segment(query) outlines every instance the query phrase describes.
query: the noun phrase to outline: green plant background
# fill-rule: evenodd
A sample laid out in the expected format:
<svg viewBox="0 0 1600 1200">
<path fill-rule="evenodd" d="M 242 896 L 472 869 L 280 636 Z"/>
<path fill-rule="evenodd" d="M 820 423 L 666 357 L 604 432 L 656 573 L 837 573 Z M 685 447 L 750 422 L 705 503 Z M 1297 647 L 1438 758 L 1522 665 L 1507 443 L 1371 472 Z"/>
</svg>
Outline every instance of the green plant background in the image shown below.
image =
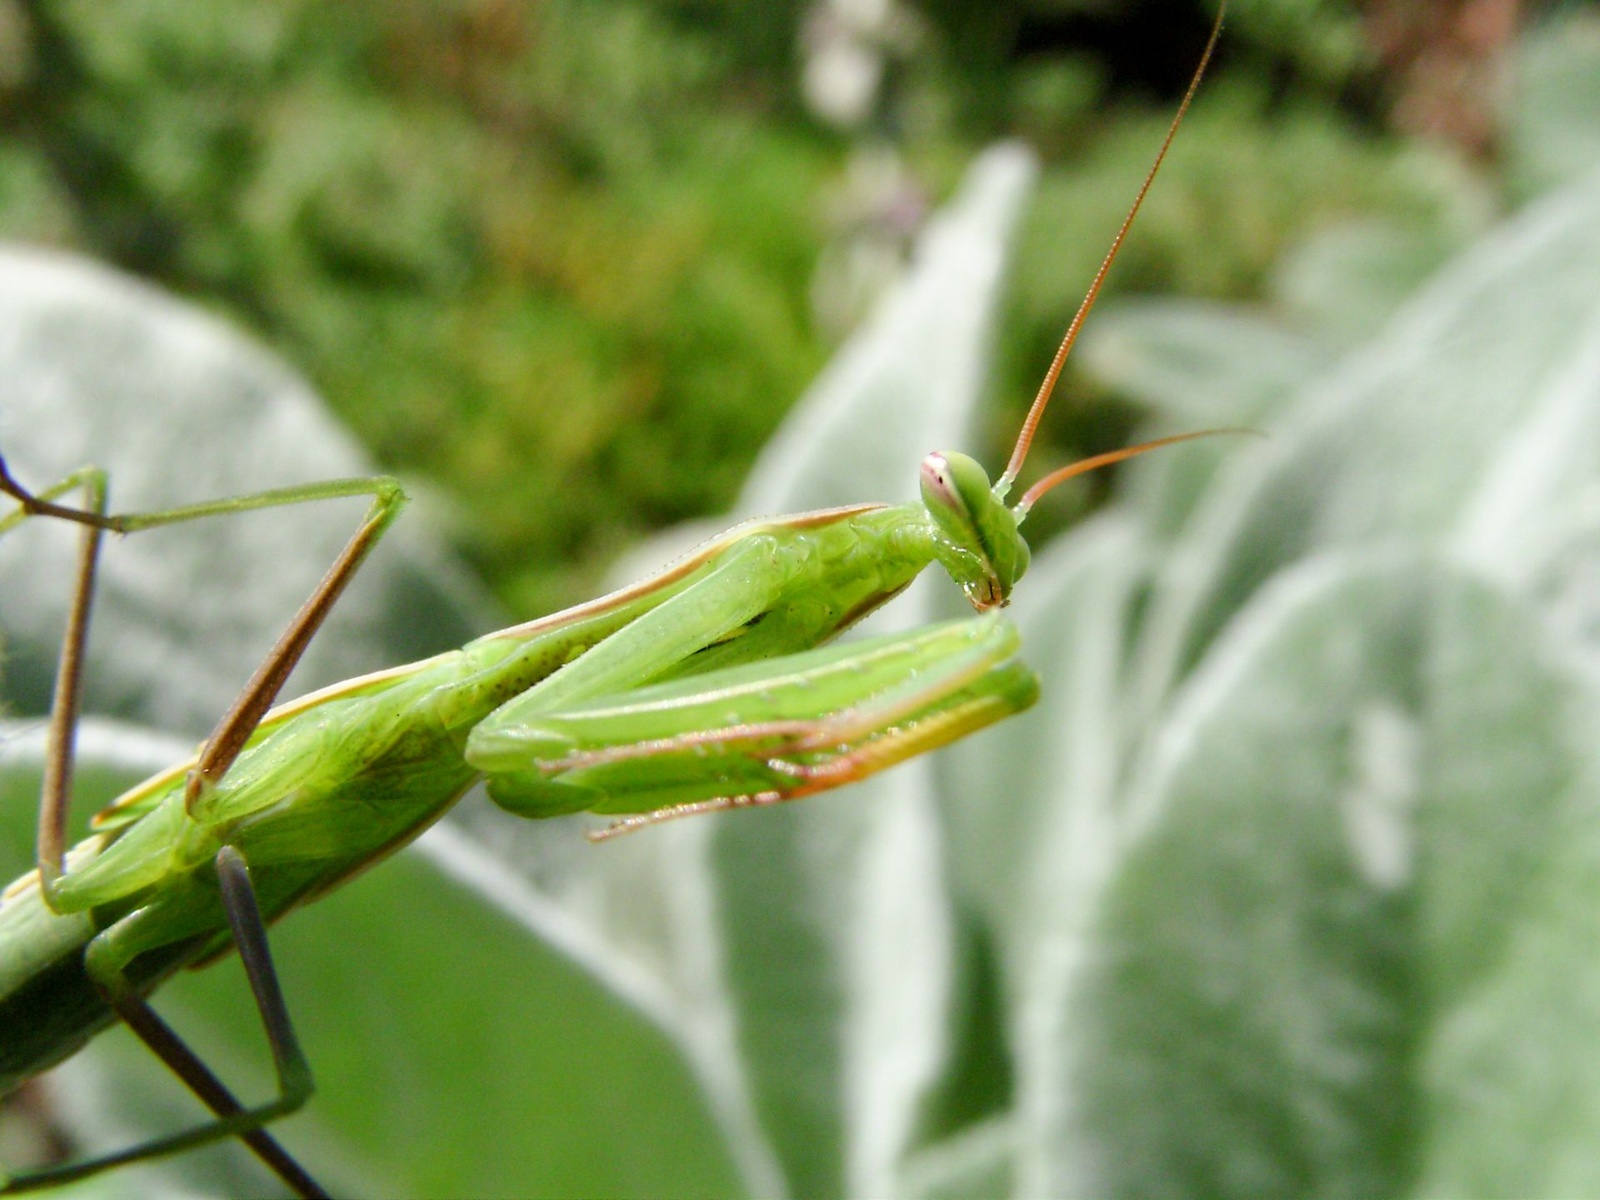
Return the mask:
<svg viewBox="0 0 1600 1200">
<path fill-rule="evenodd" d="M 594 851 L 571 821 L 521 826 L 473 798 L 414 849 L 274 931 L 321 1092 L 282 1137 L 337 1189 L 361 1194 L 862 1195 L 1588 1194 L 1597 1178 L 1593 947 L 1595 565 L 1600 396 L 1600 130 L 1581 90 L 1600 64 L 1593 21 L 1570 9 L 1524 36 L 1495 158 L 1476 164 L 1386 131 L 1348 10 L 1261 2 L 1236 6 L 1228 45 L 1115 276 L 1126 293 L 1184 291 L 1203 300 L 1126 300 L 1096 315 L 1048 457 L 1152 429 L 1252 423 L 1265 441 L 1200 444 L 1130 466 L 1110 502 L 1087 488 L 1059 507 L 1098 510 L 1041 549 L 1013 609 L 1047 689 L 1037 710 L 942 756 L 792 809 L 664 828 Z M 644 528 L 718 507 L 770 511 L 908 494 L 918 457 L 935 444 L 977 447 L 993 462 L 1158 137 L 1167 105 L 1113 55 L 1013 56 L 1002 16 L 1039 22 L 1035 9 L 929 4 L 894 129 L 909 169 L 942 204 L 907 273 L 841 348 L 819 333 L 806 296 L 850 144 L 807 119 L 793 93 L 795 11 L 716 4 L 215 6 L 12 4 L 0 225 L 13 240 L 82 249 L 162 286 L 166 296 L 34 251 L 0 262 L 11 372 L 0 411 L 0 447 L 30 477 L 102 460 L 128 506 L 385 466 L 423 497 L 295 681 L 297 687 L 415 655 L 600 586 L 603 564 Z M 94 655 L 94 707 L 124 720 L 85 734 L 82 809 L 178 754 L 203 731 L 344 533 L 327 513 L 294 513 L 113 545 Z M 27 863 L 38 739 L 68 539 L 34 528 L 0 542 L 11 709 L 0 774 L 8 867 Z M 119 1030 L 51 1078 L 46 1109 L 91 1145 L 184 1121 L 185 1101 Z M 232 962 L 166 988 L 161 1006 L 233 1079 L 265 1078 L 259 1039 Z M 91 1182 L 85 1194 L 259 1191 L 254 1167 L 225 1152 Z M 1179 87 L 1206 14 L 1173 9 L 1157 41 Z M 923 587 L 885 616 L 904 625 L 956 612 L 949 587 Z M 242 327 L 309 377 L 317 393 L 227 327 Z M 630 555 L 634 575 L 671 555 L 681 536 Z M 1002 132 L 1026 132 L 1045 164 L 1014 146 L 977 150 Z M 807 395 L 758 459 L 790 398 Z"/>
</svg>

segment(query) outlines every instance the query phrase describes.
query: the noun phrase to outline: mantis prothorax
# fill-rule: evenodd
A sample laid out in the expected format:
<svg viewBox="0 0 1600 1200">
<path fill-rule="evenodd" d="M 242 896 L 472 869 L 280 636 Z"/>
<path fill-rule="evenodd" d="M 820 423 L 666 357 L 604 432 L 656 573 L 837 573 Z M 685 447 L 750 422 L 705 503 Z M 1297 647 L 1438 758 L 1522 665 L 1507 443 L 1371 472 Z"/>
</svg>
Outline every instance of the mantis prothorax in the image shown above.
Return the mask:
<svg viewBox="0 0 1600 1200">
<path fill-rule="evenodd" d="M 0 490 L 18 503 L 0 530 L 37 515 L 80 525 L 83 547 L 53 703 L 35 870 L 8 886 L 0 907 L 0 1092 L 69 1056 L 100 1028 L 120 1017 L 215 1114 L 207 1124 L 119 1152 L 0 1179 L 0 1194 L 28 1191 L 226 1137 L 239 1137 L 299 1195 L 324 1194 L 262 1126 L 303 1104 L 313 1085 L 274 974 L 264 926 L 413 839 L 480 779 L 499 806 L 526 818 L 588 811 L 622 818 L 599 836 L 689 814 L 783 802 L 860 778 L 1025 709 L 1037 697 L 1038 679 L 1017 658 L 1018 634 L 1000 612 L 1029 562 L 1018 526 L 1040 496 L 1069 477 L 1214 430 L 1178 435 L 1086 459 L 1054 471 L 1006 506 L 1059 373 L 1194 94 L 1220 32 L 1221 15 L 1163 145 L 1055 356 L 998 482 L 962 453 L 931 453 L 921 464 L 920 503 L 865 504 L 743 523 L 647 580 L 586 604 L 482 637 L 451 653 L 341 683 L 272 709 L 277 693 L 341 591 L 406 502 L 391 478 L 340 480 L 144 514 L 108 514 L 104 475 L 90 468 L 34 493 L 0 463 Z M 363 523 L 196 756 L 134 787 L 93 820 L 91 836 L 68 851 L 64 841 L 82 659 L 102 535 L 260 508 L 357 495 L 372 497 Z M 244 1108 L 145 1001 L 149 991 L 180 967 L 204 964 L 237 945 L 273 1052 L 280 1095 L 259 1108 Z M 824 643 L 896 595 L 934 561 L 962 588 L 978 615 L 912 632 L 833 646 Z"/>
</svg>

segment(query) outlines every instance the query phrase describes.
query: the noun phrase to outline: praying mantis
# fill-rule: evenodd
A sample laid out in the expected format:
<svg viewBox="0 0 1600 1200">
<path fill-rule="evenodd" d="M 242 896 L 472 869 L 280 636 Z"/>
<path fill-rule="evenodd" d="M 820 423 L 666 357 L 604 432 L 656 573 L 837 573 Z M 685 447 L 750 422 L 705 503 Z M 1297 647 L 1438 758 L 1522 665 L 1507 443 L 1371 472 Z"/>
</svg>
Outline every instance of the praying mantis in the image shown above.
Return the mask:
<svg viewBox="0 0 1600 1200">
<path fill-rule="evenodd" d="M 1001 720 L 1033 704 L 1040 683 L 1018 657 L 1018 633 L 1001 613 L 1029 561 L 1018 527 L 1037 501 L 1064 480 L 1163 446 L 1227 431 L 1183 433 L 1084 459 L 1051 472 L 1007 505 L 1061 370 L 1195 93 L 1220 33 L 1221 15 L 1155 160 L 1055 355 L 998 481 L 962 453 L 933 452 L 922 463 L 918 503 L 857 505 L 745 522 L 643 581 L 580 606 L 486 635 L 453 652 L 343 682 L 274 707 L 280 689 L 341 593 L 405 506 L 404 491 L 388 477 L 330 481 L 144 513 L 111 513 L 104 474 L 89 468 L 33 491 L 0 462 L 0 491 L 16 502 L 0 531 L 37 516 L 72 524 L 82 532 L 79 565 L 57 679 L 40 807 L 36 869 L 9 885 L 0 901 L 0 1092 L 63 1060 L 106 1025 L 121 1019 L 213 1113 L 211 1121 L 125 1150 L 0 1178 L 0 1195 L 31 1191 L 226 1138 L 239 1138 L 299 1196 L 327 1194 L 264 1127 L 306 1103 L 313 1082 L 274 969 L 265 926 L 411 841 L 480 780 L 500 808 L 533 819 L 587 811 L 616 818 L 597 841 L 668 819 L 789 801 L 861 778 Z M 65 834 L 84 651 L 102 537 L 221 515 L 347 497 L 368 498 L 365 518 L 196 756 L 136 785 L 95 818 L 89 838 L 68 849 Z M 237 947 L 273 1056 L 279 1094 L 256 1108 L 243 1106 L 149 1005 L 148 993 L 181 967 L 203 965 Z M 896 595 L 937 562 L 971 602 L 976 615 L 912 632 L 835 645 L 829 640 Z"/>
</svg>

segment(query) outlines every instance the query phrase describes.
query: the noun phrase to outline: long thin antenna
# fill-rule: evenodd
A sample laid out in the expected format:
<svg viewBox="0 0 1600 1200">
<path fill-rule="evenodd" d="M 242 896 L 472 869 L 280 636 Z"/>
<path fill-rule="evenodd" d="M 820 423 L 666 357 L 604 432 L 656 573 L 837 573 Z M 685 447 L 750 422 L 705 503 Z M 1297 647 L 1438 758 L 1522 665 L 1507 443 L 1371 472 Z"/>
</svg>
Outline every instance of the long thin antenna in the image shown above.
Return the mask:
<svg viewBox="0 0 1600 1200">
<path fill-rule="evenodd" d="M 1024 421 L 1009 461 L 995 488 L 996 494 L 1003 498 L 1022 469 L 1036 431 L 1068 355 L 1088 314 L 1092 309 L 1107 275 L 1172 143 L 1202 79 L 1220 37 L 1226 5 L 1224 0 L 1220 5 L 1205 49 L 1159 151 L 1069 327 Z"/>
<path fill-rule="evenodd" d="M 1058 468 L 1030 487 L 1012 511 L 1019 524 L 1037 500 L 1060 483 L 1081 474 L 1128 459 L 1165 446 L 1205 437 L 1227 435 L 1262 436 L 1259 431 L 1247 428 L 1220 428 L 1177 434 L 1083 459 Z"/>
</svg>

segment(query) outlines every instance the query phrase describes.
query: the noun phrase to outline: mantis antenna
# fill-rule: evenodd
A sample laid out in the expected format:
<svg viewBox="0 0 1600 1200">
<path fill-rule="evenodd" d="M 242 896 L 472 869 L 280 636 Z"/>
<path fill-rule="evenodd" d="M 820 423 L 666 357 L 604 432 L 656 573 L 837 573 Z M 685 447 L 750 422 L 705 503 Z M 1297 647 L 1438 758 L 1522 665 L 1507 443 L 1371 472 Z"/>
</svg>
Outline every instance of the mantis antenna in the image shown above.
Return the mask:
<svg viewBox="0 0 1600 1200">
<path fill-rule="evenodd" d="M 1022 469 L 1039 423 L 1047 406 L 1065 362 L 1087 316 L 1093 308 L 1104 281 L 1158 172 L 1194 97 L 1220 37 L 1226 5 L 1224 0 L 1220 5 L 1204 52 L 1172 121 L 1160 149 L 1067 330 L 1023 423 L 1009 461 L 995 488 L 996 497 L 1004 499 Z M 1125 449 L 1112 455 L 1091 458 L 1050 476 L 1051 487 L 1074 474 L 1117 461 L 1170 442 L 1178 438 Z M 1028 492 L 1019 508 L 1019 518 L 1048 487 L 1036 487 Z"/>
<path fill-rule="evenodd" d="M 1019 525 L 1038 498 L 1059 484 L 1078 475 L 1134 457 L 1155 449 L 1181 442 L 1210 436 L 1237 435 L 1259 436 L 1259 431 L 1246 428 L 1217 428 L 1173 435 L 1079 460 L 1056 469 L 1028 489 L 1012 511 Z"/>
</svg>

